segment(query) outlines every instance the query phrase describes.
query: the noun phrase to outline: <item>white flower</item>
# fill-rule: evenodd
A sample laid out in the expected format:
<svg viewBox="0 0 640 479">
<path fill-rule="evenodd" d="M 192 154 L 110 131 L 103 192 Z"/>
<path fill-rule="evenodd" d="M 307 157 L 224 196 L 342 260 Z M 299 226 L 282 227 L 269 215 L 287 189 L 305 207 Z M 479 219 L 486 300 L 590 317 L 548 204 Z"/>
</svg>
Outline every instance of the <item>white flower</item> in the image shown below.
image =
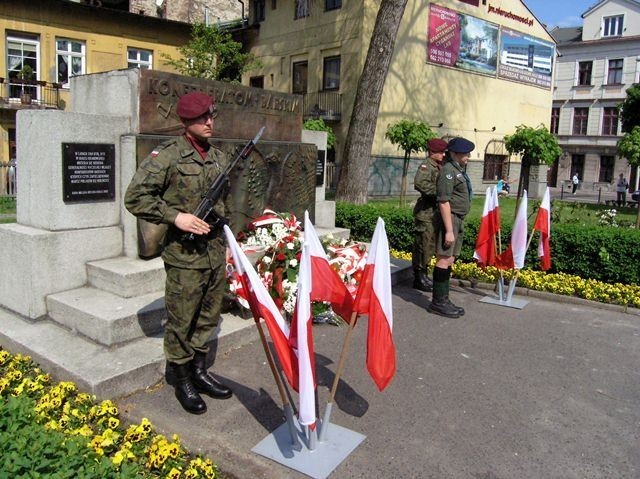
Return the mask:
<svg viewBox="0 0 640 479">
<path fill-rule="evenodd" d="M 289 266 L 293 268 L 294 268 L 298 265 L 298 261 L 294 258 L 289 261 Z"/>
<path fill-rule="evenodd" d="M 290 242 L 286 244 L 287 249 L 292 250 L 295 248 L 295 244 L 292 242 Z"/>
<path fill-rule="evenodd" d="M 268 256 L 264 256 L 266 257 L 263 257 L 262 261 L 266 264 L 270 264 L 272 262 L 272 258 Z"/>
</svg>

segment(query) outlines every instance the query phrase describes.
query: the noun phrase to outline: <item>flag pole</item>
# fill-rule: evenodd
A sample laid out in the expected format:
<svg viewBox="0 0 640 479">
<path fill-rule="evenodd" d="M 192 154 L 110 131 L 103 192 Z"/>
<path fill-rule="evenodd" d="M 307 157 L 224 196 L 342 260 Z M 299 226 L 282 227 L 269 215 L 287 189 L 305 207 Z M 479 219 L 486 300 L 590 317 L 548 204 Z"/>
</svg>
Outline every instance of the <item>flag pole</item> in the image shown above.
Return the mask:
<svg viewBox="0 0 640 479">
<path fill-rule="evenodd" d="M 333 404 L 338 385 L 343 368 L 351 338 L 356 322 L 357 312 L 352 312 L 351 319 L 343 344 L 342 349 L 337 368 L 329 398 L 327 402 L 322 422 L 320 426 L 319 442 L 324 442 L 329 424 Z"/>
<path fill-rule="evenodd" d="M 286 393 L 284 385 L 276 367 L 274 360 L 268 345 L 264 331 L 260 322 L 262 318 L 257 318 L 255 321 L 266 357 L 277 386 L 283 405 L 283 409 L 291 437 L 291 445 L 297 445 L 297 432 L 294 424 L 292 407 Z"/>
</svg>

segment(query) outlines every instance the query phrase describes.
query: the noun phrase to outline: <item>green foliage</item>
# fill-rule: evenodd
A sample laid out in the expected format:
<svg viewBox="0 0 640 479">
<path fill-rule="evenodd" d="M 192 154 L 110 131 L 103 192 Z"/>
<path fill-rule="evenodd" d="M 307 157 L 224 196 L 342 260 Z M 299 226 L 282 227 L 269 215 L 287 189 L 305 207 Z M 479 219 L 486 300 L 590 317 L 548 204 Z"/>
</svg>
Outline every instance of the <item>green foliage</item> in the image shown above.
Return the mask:
<svg viewBox="0 0 640 479">
<path fill-rule="evenodd" d="M 622 131 L 626 133 L 631 132 L 636 127 L 640 126 L 640 83 L 636 83 L 626 90 L 626 99 L 620 104 L 618 106 L 622 123 Z"/>
<path fill-rule="evenodd" d="M 332 128 L 328 125 L 325 124 L 324 120 L 320 119 L 307 119 L 303 124 L 303 128 L 308 130 L 317 131 L 323 131 L 328 133 L 327 140 L 327 148 L 331 150 L 334 146 L 336 139 L 335 135 Z"/>
<path fill-rule="evenodd" d="M 27 64 L 24 64 L 20 71 L 18 72 L 17 77 L 19 79 L 25 81 L 30 81 L 34 79 L 34 72 L 31 66 Z"/>
<path fill-rule="evenodd" d="M 411 153 L 415 153 L 426 150 L 427 142 L 437 136 L 428 125 L 421 121 L 403 120 L 399 122 L 388 126 L 386 131 L 385 136 L 392 144 L 396 145 L 404 151 L 408 157 Z"/>
<path fill-rule="evenodd" d="M 516 133 L 504 137 L 506 149 L 513 154 L 522 154 L 524 161 L 528 161 L 532 164 L 542 164 L 551 165 L 562 153 L 556 138 L 550 134 L 547 128 L 543 124 L 535 128 L 521 125 L 516 128 Z"/>
<path fill-rule="evenodd" d="M 16 214 L 16 199 L 11 197 L 0 197 L 0 214 Z"/>
<path fill-rule="evenodd" d="M 610 283 L 638 284 L 640 276 L 640 230 L 631 228 L 597 226 L 582 223 L 553 224 L 551 237 L 552 263 L 552 272 L 560 272 L 577 275 L 585 279 L 593 279 Z M 385 222 L 390 248 L 409 252 L 413 250 L 413 218 L 410 207 L 401 208 L 384 205 L 369 204 L 361 206 L 338 202 L 336 206 L 336 225 L 351 229 L 352 239 L 369 242 L 373 234 L 378 216 L 382 217 Z M 475 217 L 466 219 L 463 245 L 459 260 L 466 262 L 473 262 L 473 254 L 481 218 Z M 512 217 L 502 209 L 502 221 L 501 234 L 503 251 L 507 246 L 511 236 Z M 535 235 L 524 262 L 529 269 L 539 269 L 539 260 L 537 256 L 537 237 Z M 564 208 L 555 202 L 552 205 L 552 216 L 555 209 L 560 214 L 568 218 L 572 216 L 570 207 Z M 529 220 L 531 224 L 534 220 L 537 207 L 533 207 Z"/>
<path fill-rule="evenodd" d="M 618 143 L 618 155 L 627 159 L 630 165 L 635 166 L 640 166 L 640 125 L 638 126 L 634 126 L 632 130 L 626 133 Z M 640 104 L 638 106 L 640 109 Z"/>
<path fill-rule="evenodd" d="M 142 477 L 138 474 L 139 467 L 132 467 L 128 463 L 119 472 L 108 459 L 98 457 L 87 445 L 88 439 L 82 436 L 69 437 L 60 432 L 48 430 L 35 421 L 33 411 L 35 404 L 34 400 L 24 395 L 16 397 L 9 396 L 0 398 L 0 470 L 12 478 L 43 478 L 70 479 L 81 478 L 85 479 L 124 478 Z"/>
<path fill-rule="evenodd" d="M 192 25 L 191 42 L 178 48 L 182 57 L 174 60 L 170 55 L 163 54 L 164 64 L 174 67 L 181 75 L 200 78 L 233 82 L 239 82 L 243 73 L 261 65 L 252 54 L 242 52 L 243 47 L 241 43 L 234 41 L 230 33 L 226 30 L 222 30 L 215 25 L 208 26 L 203 23 L 196 23 Z"/>
</svg>

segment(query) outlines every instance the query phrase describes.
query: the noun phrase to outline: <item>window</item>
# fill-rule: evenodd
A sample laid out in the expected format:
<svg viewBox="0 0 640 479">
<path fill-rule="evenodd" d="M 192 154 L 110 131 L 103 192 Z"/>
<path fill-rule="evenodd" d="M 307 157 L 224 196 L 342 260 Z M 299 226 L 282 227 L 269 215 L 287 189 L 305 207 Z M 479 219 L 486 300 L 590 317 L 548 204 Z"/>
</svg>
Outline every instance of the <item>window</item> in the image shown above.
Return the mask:
<svg viewBox="0 0 640 479">
<path fill-rule="evenodd" d="M 576 173 L 578 174 L 580 180 L 583 181 L 584 179 L 584 174 L 585 154 L 572 154 L 571 159 L 570 176 Z"/>
<path fill-rule="evenodd" d="M 587 135 L 587 125 L 589 108 L 575 108 L 574 111 L 573 135 Z"/>
<path fill-rule="evenodd" d="M 331 10 L 340 9 L 341 7 L 342 1 L 340 0 L 325 0 L 325 10 L 327 11 Z"/>
<path fill-rule="evenodd" d="M 551 117 L 550 129 L 550 133 L 554 134 L 558 134 L 559 120 L 560 112 L 560 108 L 558 107 L 554 107 L 556 108 L 552 108 Z"/>
<path fill-rule="evenodd" d="M 323 65 L 323 90 L 339 90 L 340 86 L 340 56 L 334 56 L 332 57 L 325 57 Z"/>
<path fill-rule="evenodd" d="M 297 62 L 293 63 L 292 72 L 293 76 L 292 81 L 292 93 L 297 94 L 307 94 L 307 82 L 308 64 L 305 60 L 304 62 Z"/>
<path fill-rule="evenodd" d="M 255 88 L 259 88 L 263 89 L 264 87 L 264 76 L 258 76 L 254 77 L 250 77 L 250 86 Z"/>
<path fill-rule="evenodd" d="M 85 46 L 84 42 L 75 41 L 66 39 L 56 39 L 56 46 L 57 68 L 57 82 L 61 83 L 63 87 L 69 87 L 69 79 L 73 76 L 85 73 Z"/>
<path fill-rule="evenodd" d="M 310 14 L 310 4 L 311 0 L 295 0 L 295 6 L 294 19 L 298 19 L 308 17 Z"/>
<path fill-rule="evenodd" d="M 128 48 L 128 68 L 152 69 L 153 65 L 153 55 L 151 51 L 144 50 L 133 48 Z"/>
<path fill-rule="evenodd" d="M 585 61 L 583 62 L 579 62 L 578 67 L 578 85 L 591 85 L 592 69 L 593 61 Z"/>
<path fill-rule="evenodd" d="M 505 155 L 486 154 L 485 157 L 483 172 L 483 181 L 496 181 L 501 178 L 506 178 L 507 174 L 507 161 L 508 157 Z"/>
<path fill-rule="evenodd" d="M 622 84 L 623 63 L 623 59 L 613 59 L 608 61 L 608 67 L 607 84 Z"/>
<path fill-rule="evenodd" d="M 19 98 L 22 93 L 31 94 L 35 99 L 38 89 L 34 86 L 28 86 L 18 81 L 18 76 L 23 67 L 29 66 L 33 73 L 31 78 L 35 81 L 38 77 L 38 69 L 39 63 L 38 59 L 39 45 L 37 37 L 26 36 L 24 37 L 19 37 L 7 36 L 7 75 L 9 79 L 9 96 L 12 98 Z"/>
<path fill-rule="evenodd" d="M 256 23 L 261 22 L 265 20 L 265 12 L 266 8 L 265 4 L 265 0 L 254 0 L 253 4 L 254 8 L 254 23 Z"/>
<path fill-rule="evenodd" d="M 601 156 L 600 161 L 599 182 L 607 182 L 609 183 L 613 181 L 614 168 L 615 162 L 615 156 Z"/>
<path fill-rule="evenodd" d="M 618 16 L 603 17 L 602 35 L 603 37 L 616 36 L 622 35 L 623 29 L 623 21 L 624 15 L 616 15 Z"/>
<path fill-rule="evenodd" d="M 618 111 L 617 107 L 605 107 L 603 112 L 602 135 L 617 135 L 618 129 Z"/>
</svg>

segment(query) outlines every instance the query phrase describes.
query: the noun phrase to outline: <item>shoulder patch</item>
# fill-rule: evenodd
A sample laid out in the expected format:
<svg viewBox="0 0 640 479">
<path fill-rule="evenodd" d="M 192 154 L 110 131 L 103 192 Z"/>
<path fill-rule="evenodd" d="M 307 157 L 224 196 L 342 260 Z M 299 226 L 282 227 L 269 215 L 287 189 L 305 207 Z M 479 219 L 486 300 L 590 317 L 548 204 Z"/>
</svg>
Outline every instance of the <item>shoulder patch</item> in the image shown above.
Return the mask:
<svg viewBox="0 0 640 479">
<path fill-rule="evenodd" d="M 428 168 L 429 167 L 425 164 L 421 164 L 419 168 L 422 170 L 427 170 Z"/>
<path fill-rule="evenodd" d="M 453 179 L 453 175 L 451 173 L 448 173 L 444 176 L 448 179 L 451 180 Z"/>
</svg>

